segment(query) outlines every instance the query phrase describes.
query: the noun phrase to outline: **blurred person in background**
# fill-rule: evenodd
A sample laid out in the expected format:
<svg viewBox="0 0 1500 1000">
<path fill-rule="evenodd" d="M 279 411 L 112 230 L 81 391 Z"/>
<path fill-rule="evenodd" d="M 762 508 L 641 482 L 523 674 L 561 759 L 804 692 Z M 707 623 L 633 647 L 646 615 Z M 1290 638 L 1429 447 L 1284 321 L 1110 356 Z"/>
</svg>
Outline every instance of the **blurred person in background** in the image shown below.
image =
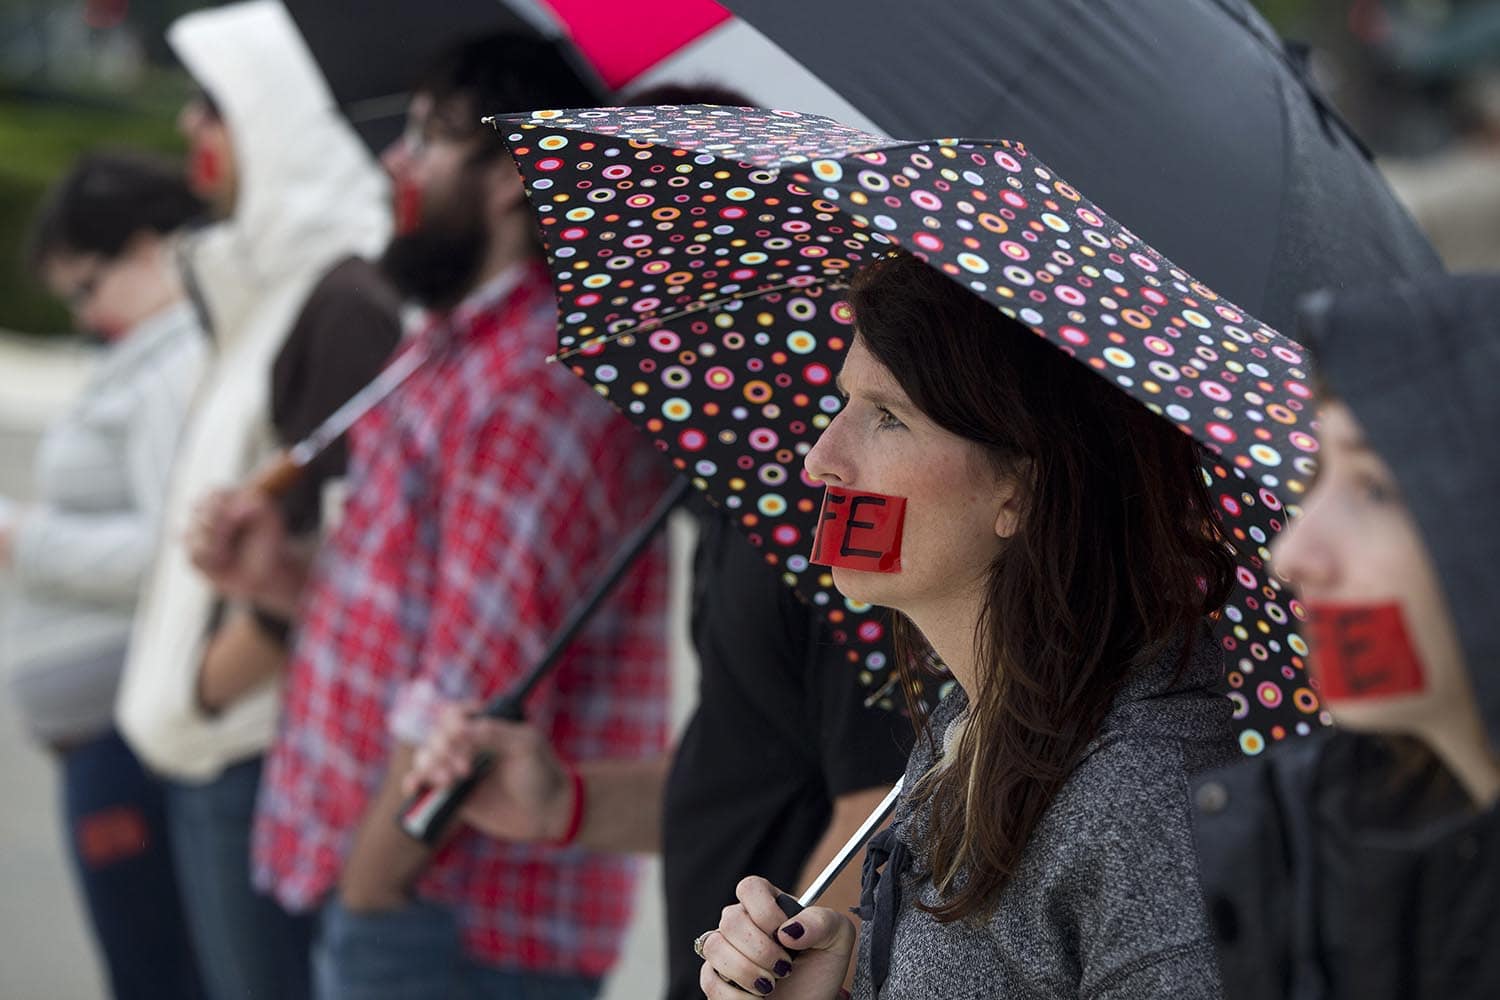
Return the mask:
<svg viewBox="0 0 1500 1000">
<path fill-rule="evenodd" d="M 215 355 L 190 420 L 168 498 L 166 540 L 133 641 L 118 708 L 121 729 L 146 762 L 168 778 L 168 804 L 178 869 L 206 985 L 217 1000 L 256 996 L 292 1000 L 309 995 L 313 920 L 286 912 L 250 885 L 250 831 L 264 753 L 272 739 L 279 692 L 273 680 L 286 655 L 287 627 L 283 617 L 236 594 L 217 594 L 189 563 L 185 541 L 195 502 L 212 489 L 230 485 L 311 429 L 375 375 L 400 338 L 396 299 L 371 262 L 390 234 L 388 186 L 380 169 L 343 118 L 282 4 L 259 0 L 191 13 L 173 24 L 167 39 L 204 93 L 182 111 L 178 124 L 190 147 L 190 178 L 221 220 L 187 246 L 188 276 L 206 311 Z M 342 473 L 344 454 L 335 448 L 313 463 L 277 503 L 291 537 L 305 547 L 326 518 L 324 496 Z"/>
<path fill-rule="evenodd" d="M 105 343 L 103 357 L 70 410 L 46 429 L 36 457 L 36 503 L 0 514 L 0 568 L 8 569 L 17 589 L 0 628 L 0 652 L 9 665 L 11 690 L 32 737 L 56 752 L 62 771 L 62 794 L 69 852 L 115 998 L 198 998 L 201 993 L 173 867 L 163 788 L 142 766 L 114 729 L 113 708 L 139 593 L 159 546 L 171 460 L 208 350 L 203 331 L 183 289 L 173 256 L 177 231 L 204 212 L 175 165 L 129 153 L 95 153 L 83 157 L 53 189 L 35 221 L 29 253 L 30 270 L 71 310 L 77 327 Z"/>
<path fill-rule="evenodd" d="M 626 534 L 643 520 L 662 490 L 666 470 L 643 436 L 562 366 L 545 363 L 555 344 L 557 309 L 520 178 L 498 134 L 479 121 L 486 113 L 594 105 L 600 96 L 571 69 L 555 45 L 505 34 L 464 44 L 440 58 L 415 90 L 405 139 L 388 157 L 407 211 L 382 263 L 402 292 L 427 311 L 427 321 L 402 350 L 422 353 L 417 372 L 353 427 L 345 514 L 312 565 L 288 540 L 281 513 L 251 488 L 210 506 L 193 545 L 195 558 L 221 588 L 249 594 L 298 618 L 282 727 L 268 765 L 255 834 L 255 880 L 291 910 L 320 914 L 315 988 L 325 999 L 592 998 L 617 957 L 631 915 L 636 861 L 584 850 L 567 827 L 543 845 L 504 844 L 461 830 L 435 853 L 402 832 L 396 821 L 412 750 L 426 739 L 441 700 L 489 699 L 508 689 L 533 663 Z M 602 604 L 525 706 L 532 722 L 572 760 L 656 758 L 667 740 L 666 569 L 662 542 L 651 547 Z"/>
<path fill-rule="evenodd" d="M 1500 601 L 1500 542 L 1489 524 L 1500 488 L 1500 402 L 1493 377 L 1500 363 L 1500 275 L 1447 277 L 1322 295 L 1308 302 L 1301 333 L 1315 354 L 1321 379 L 1319 472 L 1301 513 L 1272 546 L 1273 568 L 1293 585 L 1303 605 L 1317 694 L 1341 730 L 1232 767 L 1199 786 L 1196 797 L 1203 874 L 1227 995 L 1231 1000 L 1489 998 L 1500 992 L 1500 637 L 1493 620 Z"/>
</svg>

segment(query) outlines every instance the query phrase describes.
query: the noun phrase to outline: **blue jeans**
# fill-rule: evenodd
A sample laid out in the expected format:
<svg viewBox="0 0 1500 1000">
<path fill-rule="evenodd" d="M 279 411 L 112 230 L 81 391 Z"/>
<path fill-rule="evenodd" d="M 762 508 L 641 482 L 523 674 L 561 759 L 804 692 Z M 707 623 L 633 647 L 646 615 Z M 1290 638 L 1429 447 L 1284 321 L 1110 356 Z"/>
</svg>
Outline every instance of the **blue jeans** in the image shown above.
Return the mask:
<svg viewBox="0 0 1500 1000">
<path fill-rule="evenodd" d="M 232 766 L 208 784 L 169 783 L 168 802 L 179 881 L 191 921 L 202 975 L 212 1000 L 243 1000 L 248 997 L 282 1000 L 308 1000 L 311 996 L 310 953 L 316 922 L 312 915 L 290 915 L 271 899 L 253 890 L 250 872 L 250 837 L 262 762 L 259 758 Z"/>
<path fill-rule="evenodd" d="M 104 962 L 112 996 L 118 1000 L 198 1000 L 202 995 L 173 867 L 161 785 L 145 771 L 117 733 L 111 732 L 61 752 L 64 810 L 72 862 Z"/>
<path fill-rule="evenodd" d="M 334 899 L 325 905 L 314 962 L 318 1000 L 593 1000 L 602 985 L 599 978 L 501 970 L 478 963 L 464 956 L 456 920 L 450 910 L 432 903 L 414 902 L 399 910 L 368 913 L 350 912 Z"/>
</svg>

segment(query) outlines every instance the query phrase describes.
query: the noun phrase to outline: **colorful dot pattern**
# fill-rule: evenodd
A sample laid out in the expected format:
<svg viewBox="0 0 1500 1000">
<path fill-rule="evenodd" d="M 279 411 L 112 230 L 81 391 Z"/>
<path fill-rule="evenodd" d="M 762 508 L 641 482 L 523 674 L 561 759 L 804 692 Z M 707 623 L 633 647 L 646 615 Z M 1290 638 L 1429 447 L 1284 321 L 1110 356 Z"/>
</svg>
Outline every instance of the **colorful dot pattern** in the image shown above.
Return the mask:
<svg viewBox="0 0 1500 1000">
<path fill-rule="evenodd" d="M 1227 681 L 1247 754 L 1329 722 L 1304 674 L 1305 644 L 1295 630 L 1299 610 L 1265 568 L 1267 546 L 1306 487 L 1317 451 L 1309 369 L 1301 346 L 1267 327 L 1177 268 L 1015 143 L 949 140 L 896 144 L 823 118 L 791 112 L 697 106 L 541 112 L 495 120 L 522 169 L 554 272 L 560 305 L 559 356 L 636 422 L 697 486 L 737 515 L 741 526 L 798 591 L 826 613 L 875 703 L 898 702 L 882 618 L 838 595 L 827 572 L 806 560 L 821 489 L 802 474 L 802 458 L 841 405 L 832 383 L 852 334 L 852 315 L 839 293 L 852 271 L 895 244 L 912 252 L 1113 383 L 1202 443 L 1205 475 L 1240 563 L 1236 591 L 1218 623 L 1230 668 Z"/>
</svg>

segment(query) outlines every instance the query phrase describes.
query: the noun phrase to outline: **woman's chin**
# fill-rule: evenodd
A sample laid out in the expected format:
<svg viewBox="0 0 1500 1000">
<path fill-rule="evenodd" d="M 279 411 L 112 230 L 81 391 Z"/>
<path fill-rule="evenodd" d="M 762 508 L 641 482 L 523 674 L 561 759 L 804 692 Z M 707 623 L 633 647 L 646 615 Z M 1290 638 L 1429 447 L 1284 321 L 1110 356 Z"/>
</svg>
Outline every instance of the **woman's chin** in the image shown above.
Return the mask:
<svg viewBox="0 0 1500 1000">
<path fill-rule="evenodd" d="M 835 588 L 846 598 L 865 604 L 899 609 L 899 574 L 871 572 L 840 567 L 834 567 L 831 572 Z"/>
</svg>

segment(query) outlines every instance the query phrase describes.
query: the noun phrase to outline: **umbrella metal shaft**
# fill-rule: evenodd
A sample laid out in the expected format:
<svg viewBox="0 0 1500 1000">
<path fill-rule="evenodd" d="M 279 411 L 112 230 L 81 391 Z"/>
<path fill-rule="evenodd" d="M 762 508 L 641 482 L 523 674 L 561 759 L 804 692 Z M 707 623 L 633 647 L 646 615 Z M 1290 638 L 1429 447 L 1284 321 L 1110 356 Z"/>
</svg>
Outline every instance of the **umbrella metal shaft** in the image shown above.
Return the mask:
<svg viewBox="0 0 1500 1000">
<path fill-rule="evenodd" d="M 488 703 L 480 714 L 487 717 L 515 721 L 524 720 L 524 702 L 534 688 L 555 667 L 572 640 L 621 578 L 665 524 L 672 511 L 681 503 L 692 487 L 689 479 L 678 477 L 647 517 L 615 552 L 592 588 L 572 608 L 536 664 L 506 692 Z M 494 756 L 482 751 L 473 758 L 469 775 L 449 788 L 428 788 L 418 792 L 404 804 L 398 816 L 398 823 L 409 835 L 430 845 L 436 843 L 450 820 L 476 786 L 494 766 Z"/>
<path fill-rule="evenodd" d="M 892 788 L 845 844 L 799 897 L 795 899 L 786 893 L 780 893 L 776 902 L 788 916 L 794 916 L 806 907 L 814 904 L 893 812 L 904 786 L 904 775 Z"/>
<path fill-rule="evenodd" d="M 305 437 L 277 456 L 254 477 L 254 488 L 272 497 L 280 496 L 293 486 L 310 463 L 348 431 L 356 422 L 393 392 L 421 367 L 428 357 L 424 351 L 414 350 L 402 354 L 370 382 L 359 390 Z"/>
</svg>

